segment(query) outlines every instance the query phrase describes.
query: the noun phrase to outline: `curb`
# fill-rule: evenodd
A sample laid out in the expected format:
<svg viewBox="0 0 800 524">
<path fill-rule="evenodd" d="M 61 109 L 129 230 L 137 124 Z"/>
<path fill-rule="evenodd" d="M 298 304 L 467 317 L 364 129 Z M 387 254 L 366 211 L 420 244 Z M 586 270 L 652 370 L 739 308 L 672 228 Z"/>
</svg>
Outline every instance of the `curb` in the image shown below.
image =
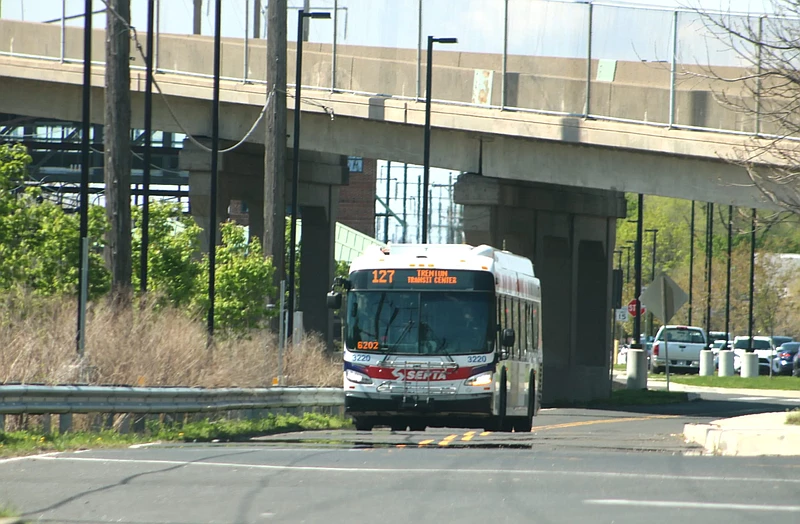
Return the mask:
<svg viewBox="0 0 800 524">
<path fill-rule="evenodd" d="M 765 427 L 754 418 L 748 423 L 745 417 L 715 421 L 708 424 L 685 424 L 683 434 L 686 443 L 695 443 L 701 446 L 707 454 L 727 456 L 800 456 L 800 428 L 778 426 L 773 423 L 769 428 Z M 763 414 L 767 416 L 784 415 L 781 413 Z M 760 417 L 756 415 L 750 417 Z"/>
<path fill-rule="evenodd" d="M 15 517 L 7 518 L 4 517 L 0 517 L 0 524 L 24 524 L 25 521 L 23 519 Z"/>
</svg>

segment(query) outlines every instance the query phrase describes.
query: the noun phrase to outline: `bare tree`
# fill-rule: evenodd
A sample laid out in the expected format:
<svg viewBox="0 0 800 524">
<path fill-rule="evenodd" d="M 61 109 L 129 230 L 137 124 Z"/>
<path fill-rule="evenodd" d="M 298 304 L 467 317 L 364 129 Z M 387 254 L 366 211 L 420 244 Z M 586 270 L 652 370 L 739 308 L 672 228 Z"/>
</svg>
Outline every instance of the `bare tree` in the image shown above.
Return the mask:
<svg viewBox="0 0 800 524">
<path fill-rule="evenodd" d="M 743 73 L 735 77 L 726 76 L 709 67 L 706 74 L 726 87 L 714 93 L 718 101 L 753 121 L 755 134 L 732 160 L 743 166 L 758 189 L 773 203 L 796 214 L 800 214 L 800 2 L 793 0 L 771 0 L 773 14 L 756 16 L 744 16 L 728 14 L 712 14 L 699 11 L 711 33 L 736 54 L 745 65 Z"/>
<path fill-rule="evenodd" d="M 111 272 L 113 296 L 124 304 L 129 300 L 132 287 L 131 218 L 131 155 L 130 132 L 131 126 L 130 57 L 130 0 L 107 0 L 106 4 L 110 11 L 107 15 L 106 40 L 106 76 L 104 144 L 106 199 L 106 213 L 111 226 L 107 234 L 106 259 Z"/>
</svg>

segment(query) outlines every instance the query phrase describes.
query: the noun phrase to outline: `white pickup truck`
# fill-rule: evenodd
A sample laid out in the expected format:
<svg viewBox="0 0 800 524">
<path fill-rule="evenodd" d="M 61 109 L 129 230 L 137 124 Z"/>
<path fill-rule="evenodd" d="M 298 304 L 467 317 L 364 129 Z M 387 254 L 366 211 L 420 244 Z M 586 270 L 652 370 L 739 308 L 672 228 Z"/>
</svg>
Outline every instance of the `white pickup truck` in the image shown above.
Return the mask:
<svg viewBox="0 0 800 524">
<path fill-rule="evenodd" d="M 653 343 L 650 364 L 652 373 L 661 373 L 665 371 L 667 354 L 668 352 L 670 371 L 674 368 L 685 370 L 699 370 L 700 351 L 708 347 L 707 335 L 702 328 L 693 326 L 667 325 L 660 328 Z"/>
</svg>

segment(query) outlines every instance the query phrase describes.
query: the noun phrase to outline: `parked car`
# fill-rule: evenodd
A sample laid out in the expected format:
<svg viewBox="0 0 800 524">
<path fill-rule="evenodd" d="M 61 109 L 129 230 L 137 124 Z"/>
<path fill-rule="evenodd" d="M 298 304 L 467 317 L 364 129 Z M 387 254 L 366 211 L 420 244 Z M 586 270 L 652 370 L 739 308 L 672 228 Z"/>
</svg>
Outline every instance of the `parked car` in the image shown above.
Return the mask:
<svg viewBox="0 0 800 524">
<path fill-rule="evenodd" d="M 708 340 L 713 341 L 715 343 L 721 340 L 727 340 L 731 346 L 734 338 L 730 333 L 726 333 L 721 331 L 708 331 Z"/>
<path fill-rule="evenodd" d="M 773 345 L 777 348 L 788 342 L 793 342 L 795 341 L 793 337 L 789 336 L 773 336 L 771 337 Z"/>
<path fill-rule="evenodd" d="M 758 356 L 759 374 L 770 374 L 770 364 L 774 375 L 780 372 L 780 366 L 776 358 L 775 348 L 770 337 L 766 336 L 754 336 L 752 342 L 751 348 Z M 747 352 L 750 341 L 748 336 L 737 336 L 734 340 L 734 352 L 737 358 L 734 358 L 734 370 L 738 373 L 741 369 L 741 359 L 743 354 Z"/>
<path fill-rule="evenodd" d="M 792 375 L 793 373 L 795 358 L 800 348 L 800 342 L 787 342 L 776 348 L 777 361 L 780 366 L 779 374 L 784 375 Z"/>
<path fill-rule="evenodd" d="M 793 372 L 793 376 L 798 377 L 800 378 L 800 352 L 799 352 L 795 355 L 794 359 Z"/>
<path fill-rule="evenodd" d="M 651 367 L 652 373 L 660 373 L 664 371 L 666 366 L 666 353 L 669 352 L 669 367 L 679 370 L 699 371 L 700 351 L 708 348 L 708 342 L 705 332 L 702 328 L 693 326 L 668 325 L 661 327 L 657 333 L 652 348 Z"/>
<path fill-rule="evenodd" d="M 713 354 L 714 368 L 717 369 L 719 368 L 719 350 L 724 349 L 733 350 L 733 341 L 731 340 L 720 339 L 714 341 L 711 345 L 710 349 Z"/>
</svg>

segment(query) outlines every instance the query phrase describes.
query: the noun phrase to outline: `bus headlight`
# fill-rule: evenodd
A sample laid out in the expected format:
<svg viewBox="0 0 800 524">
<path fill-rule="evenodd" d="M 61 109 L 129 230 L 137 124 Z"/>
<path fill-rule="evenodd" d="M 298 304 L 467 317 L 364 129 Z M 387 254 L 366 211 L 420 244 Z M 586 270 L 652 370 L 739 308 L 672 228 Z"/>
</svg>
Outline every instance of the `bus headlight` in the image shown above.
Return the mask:
<svg viewBox="0 0 800 524">
<path fill-rule="evenodd" d="M 366 375 L 350 369 L 345 371 L 345 379 L 351 382 L 362 384 L 371 384 L 372 382 L 371 378 Z"/>
<path fill-rule="evenodd" d="M 493 380 L 493 372 L 485 372 L 471 377 L 465 381 L 465 385 L 470 386 L 485 386 L 491 384 Z"/>
</svg>

